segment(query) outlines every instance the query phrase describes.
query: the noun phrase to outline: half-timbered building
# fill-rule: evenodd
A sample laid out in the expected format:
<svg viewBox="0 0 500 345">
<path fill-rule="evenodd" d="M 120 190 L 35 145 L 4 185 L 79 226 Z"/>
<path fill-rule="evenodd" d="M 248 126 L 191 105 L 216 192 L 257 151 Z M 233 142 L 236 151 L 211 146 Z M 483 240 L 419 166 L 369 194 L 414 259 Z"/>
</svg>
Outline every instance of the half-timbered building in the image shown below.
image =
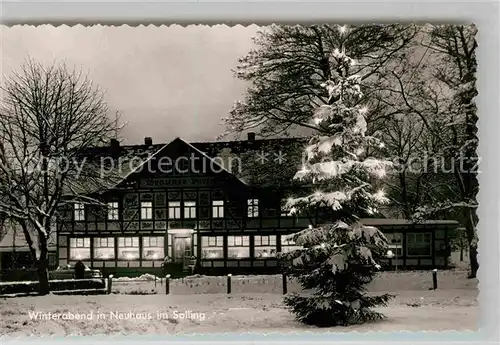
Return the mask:
<svg viewBox="0 0 500 345">
<path fill-rule="evenodd" d="M 61 206 L 58 219 L 57 242 L 59 266 L 81 260 L 90 267 L 102 270 L 104 274 L 127 275 L 164 272 L 162 265 L 166 260 L 166 269 L 173 274 L 185 273 L 194 267 L 195 272 L 203 274 L 244 273 L 272 273 L 280 270 L 276 254 L 297 248 L 293 242 L 285 240 L 284 236 L 305 228 L 315 221 L 310 215 L 290 216 L 283 210 L 284 199 L 291 193 L 296 193 L 308 187 L 292 183 L 292 176 L 300 163 L 303 139 L 256 140 L 252 133 L 247 140 L 209 143 L 190 143 L 178 138 L 166 144 L 153 144 L 151 138 L 146 138 L 144 145 L 122 146 L 114 139 L 108 147 L 92 149 L 90 155 L 104 159 L 110 158 L 121 177 L 106 190 L 91 191 L 90 195 L 101 203 L 79 201 Z M 443 267 L 447 266 L 448 246 L 447 235 L 459 224 L 451 221 L 440 221 L 415 224 L 404 220 L 366 219 L 364 224 L 377 226 L 388 235 L 394 256 L 386 262 L 392 266 L 407 267 Z"/>
</svg>

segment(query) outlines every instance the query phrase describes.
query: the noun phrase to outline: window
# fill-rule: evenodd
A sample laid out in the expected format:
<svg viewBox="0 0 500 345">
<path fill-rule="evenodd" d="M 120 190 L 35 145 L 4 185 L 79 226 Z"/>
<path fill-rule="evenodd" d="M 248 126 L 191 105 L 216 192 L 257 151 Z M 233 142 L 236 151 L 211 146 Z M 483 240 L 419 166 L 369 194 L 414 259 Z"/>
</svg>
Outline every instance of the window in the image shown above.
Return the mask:
<svg viewBox="0 0 500 345">
<path fill-rule="evenodd" d="M 196 202 L 194 201 L 185 201 L 184 204 L 184 218 L 189 219 L 197 218 L 196 217 Z"/>
<path fill-rule="evenodd" d="M 77 221 L 84 221 L 85 219 L 85 208 L 84 204 L 79 203 L 75 203 L 77 204 L 74 204 L 74 220 Z"/>
<path fill-rule="evenodd" d="M 91 258 L 90 245 L 90 238 L 70 238 L 70 254 L 69 256 L 71 260 L 80 260 L 89 259 Z"/>
<path fill-rule="evenodd" d="M 117 202 L 108 202 L 108 220 L 118 220 L 119 218 L 119 203 Z"/>
<path fill-rule="evenodd" d="M 141 202 L 141 219 L 144 220 L 151 220 L 153 217 L 153 207 L 152 202 L 148 201 L 146 202 Z"/>
<path fill-rule="evenodd" d="M 143 237 L 143 259 L 148 260 L 160 260 L 164 258 L 164 237 L 158 236 L 151 237 Z"/>
<path fill-rule="evenodd" d="M 127 259 L 125 260 L 139 259 L 139 237 L 118 237 L 118 259 Z"/>
<path fill-rule="evenodd" d="M 249 236 L 227 236 L 228 245 L 228 258 L 238 259 L 241 258 L 250 258 Z"/>
<path fill-rule="evenodd" d="M 222 200 L 216 200 L 212 201 L 212 217 L 215 218 L 223 218 L 224 216 L 224 201 Z"/>
<path fill-rule="evenodd" d="M 258 199 L 248 199 L 247 203 L 248 205 L 248 217 L 257 217 L 259 216 Z"/>
<path fill-rule="evenodd" d="M 261 258 L 276 257 L 276 235 L 258 235 L 254 237 L 254 254 L 255 258 Z"/>
<path fill-rule="evenodd" d="M 389 250 L 393 253 L 394 257 L 394 258 L 401 257 L 403 256 L 402 239 L 402 233 L 388 233 L 384 234 L 388 241 L 388 250 Z"/>
<path fill-rule="evenodd" d="M 293 239 L 287 237 L 291 236 L 291 234 L 287 235 L 281 235 L 281 251 L 284 253 L 293 251 L 302 248 L 302 246 L 300 246 L 296 245 L 295 241 L 293 241 Z"/>
<path fill-rule="evenodd" d="M 94 238 L 94 259 L 104 259 L 102 260 L 110 259 L 114 259 L 115 257 L 115 245 L 114 238 Z"/>
<path fill-rule="evenodd" d="M 431 256 L 432 252 L 431 233 L 407 233 L 407 256 Z"/>
<path fill-rule="evenodd" d="M 201 236 L 201 251 L 202 259 L 216 259 L 223 258 L 224 254 L 223 252 L 224 248 L 223 241 L 223 236 Z"/>
<path fill-rule="evenodd" d="M 172 202 L 168 202 L 168 207 L 169 213 L 168 218 L 171 219 L 181 219 L 181 203 L 178 201 L 170 201 Z"/>
</svg>

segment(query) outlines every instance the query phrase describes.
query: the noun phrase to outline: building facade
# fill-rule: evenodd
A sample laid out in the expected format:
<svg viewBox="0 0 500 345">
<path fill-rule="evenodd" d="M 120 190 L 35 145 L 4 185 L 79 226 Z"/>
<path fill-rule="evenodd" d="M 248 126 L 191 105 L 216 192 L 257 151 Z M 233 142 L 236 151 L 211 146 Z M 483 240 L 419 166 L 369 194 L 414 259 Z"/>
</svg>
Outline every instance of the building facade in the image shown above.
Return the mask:
<svg viewBox="0 0 500 345">
<path fill-rule="evenodd" d="M 262 179 L 269 183 L 256 183 L 242 171 L 232 171 L 231 153 L 238 157 L 250 150 L 261 154 L 285 155 L 264 151 L 268 141 L 255 140 L 252 135 L 247 141 L 223 143 L 188 143 L 179 138 L 167 144 L 154 146 L 148 137 L 143 145 L 121 147 L 115 142 L 95 155 L 113 155 L 115 160 L 132 152 L 134 156 L 139 152 L 145 157 L 134 168 L 120 166 L 122 179 L 110 189 L 93 192 L 93 198 L 100 200 L 100 204 L 80 202 L 68 203 L 61 207 L 57 224 L 57 252 L 59 265 L 72 264 L 81 259 L 89 267 L 100 269 L 106 275 L 138 275 L 144 273 L 163 274 L 167 272 L 175 275 L 188 273 L 194 266 L 195 272 L 203 274 L 274 273 L 280 270 L 276 254 L 298 248 L 293 242 L 285 240 L 285 236 L 308 227 L 314 220 L 309 216 L 300 217 L 289 216 L 283 209 L 284 200 L 290 192 L 305 187 L 274 184 L 273 169 Z M 447 233 L 459 225 L 455 222 L 440 221 L 415 224 L 405 221 L 366 219 L 364 224 L 377 226 L 387 234 L 395 255 L 385 263 L 390 267 L 446 267 L 448 248 Z M 281 170 L 287 167 L 294 171 L 297 167 L 289 161 Z M 166 257 L 167 265 L 163 266 Z"/>
</svg>

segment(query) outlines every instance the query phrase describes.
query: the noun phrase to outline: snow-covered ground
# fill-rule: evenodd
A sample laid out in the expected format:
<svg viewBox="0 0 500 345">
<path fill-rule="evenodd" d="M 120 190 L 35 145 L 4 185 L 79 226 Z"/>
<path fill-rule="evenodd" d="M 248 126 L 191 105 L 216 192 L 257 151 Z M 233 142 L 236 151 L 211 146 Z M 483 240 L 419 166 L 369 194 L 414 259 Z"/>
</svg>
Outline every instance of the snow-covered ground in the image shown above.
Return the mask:
<svg viewBox="0 0 500 345">
<path fill-rule="evenodd" d="M 224 333 L 229 332 L 285 332 L 308 331 L 320 332 L 373 331 L 476 330 L 478 317 L 477 280 L 468 280 L 466 272 L 449 271 L 439 273 L 439 290 L 427 290 L 431 281 L 430 272 L 382 272 L 370 286 L 371 293 L 388 292 L 398 295 L 387 307 L 381 309 L 388 319 L 377 323 L 350 327 L 319 329 L 302 325 L 282 306 L 281 276 L 234 276 L 232 295 L 226 294 L 225 277 L 194 277 L 172 280 L 170 294 L 165 296 L 165 285 L 154 286 L 154 277 L 143 277 L 139 280 L 121 278 L 113 283 L 114 294 L 94 296 L 57 296 L 6 298 L 0 300 L 0 336 L 53 335 L 148 334 Z M 290 283 L 289 292 L 297 289 L 296 283 Z"/>
<path fill-rule="evenodd" d="M 160 295 L 136 296 L 122 294 L 93 296 L 56 296 L 11 298 L 0 300 L 0 335 L 10 337 L 52 335 L 148 334 L 167 334 L 245 332 L 284 332 L 307 331 L 321 332 L 328 331 L 340 332 L 353 331 L 395 331 L 406 330 L 413 331 L 436 330 L 475 330 L 478 313 L 475 290 L 407 291 L 402 292 L 391 303 L 389 307 L 380 309 L 388 316 L 385 321 L 346 328 L 342 327 L 325 329 L 305 326 L 295 321 L 293 315 L 283 308 L 281 294 L 252 294 Z"/>
</svg>

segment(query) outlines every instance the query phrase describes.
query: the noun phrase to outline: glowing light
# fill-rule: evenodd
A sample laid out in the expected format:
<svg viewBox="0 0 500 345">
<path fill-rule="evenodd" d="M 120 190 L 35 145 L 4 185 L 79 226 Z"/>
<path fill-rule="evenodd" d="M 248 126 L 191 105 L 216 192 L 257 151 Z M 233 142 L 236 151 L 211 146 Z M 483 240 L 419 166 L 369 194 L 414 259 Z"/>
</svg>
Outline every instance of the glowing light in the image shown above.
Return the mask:
<svg viewBox="0 0 500 345">
<path fill-rule="evenodd" d="M 216 258 L 220 256 L 215 252 L 209 252 L 208 257 L 211 258 Z"/>
<path fill-rule="evenodd" d="M 313 227 L 311 224 L 307 227 L 310 229 L 314 228 Z"/>
<path fill-rule="evenodd" d="M 309 171 L 307 167 L 305 166 L 307 165 L 302 165 L 300 171 L 301 173 L 305 173 Z"/>
<path fill-rule="evenodd" d="M 384 198 L 385 198 L 385 192 L 382 190 L 378 190 L 380 191 L 377 191 L 375 195 L 376 197 L 381 199 Z"/>
<path fill-rule="evenodd" d="M 126 254 L 125 258 L 128 260 L 131 260 L 136 258 L 137 257 L 133 254 L 129 253 L 130 254 Z"/>
<path fill-rule="evenodd" d="M 363 106 L 363 107 L 359 109 L 359 112 L 362 114 L 366 114 L 368 112 L 368 108 L 367 106 Z"/>
<path fill-rule="evenodd" d="M 375 174 L 376 177 L 381 178 L 385 177 L 386 175 L 386 171 L 383 169 L 378 169 L 380 170 L 376 170 L 374 174 Z"/>
<path fill-rule="evenodd" d="M 321 243 L 321 247 L 324 248 L 326 247 L 326 244 L 325 243 Z"/>
<path fill-rule="evenodd" d="M 379 146 L 379 148 L 384 148 L 385 146 L 385 144 L 384 143 L 380 143 Z"/>
<path fill-rule="evenodd" d="M 152 255 L 153 260 L 154 259 L 157 259 L 158 257 L 158 256 L 156 253 Z"/>
<path fill-rule="evenodd" d="M 347 31 L 347 29 L 346 25 L 341 26 L 339 27 L 339 31 L 342 35 L 343 34 Z"/>
<path fill-rule="evenodd" d="M 388 258 L 392 258 L 394 255 L 392 251 L 390 250 L 387 251 L 387 256 Z"/>
</svg>

